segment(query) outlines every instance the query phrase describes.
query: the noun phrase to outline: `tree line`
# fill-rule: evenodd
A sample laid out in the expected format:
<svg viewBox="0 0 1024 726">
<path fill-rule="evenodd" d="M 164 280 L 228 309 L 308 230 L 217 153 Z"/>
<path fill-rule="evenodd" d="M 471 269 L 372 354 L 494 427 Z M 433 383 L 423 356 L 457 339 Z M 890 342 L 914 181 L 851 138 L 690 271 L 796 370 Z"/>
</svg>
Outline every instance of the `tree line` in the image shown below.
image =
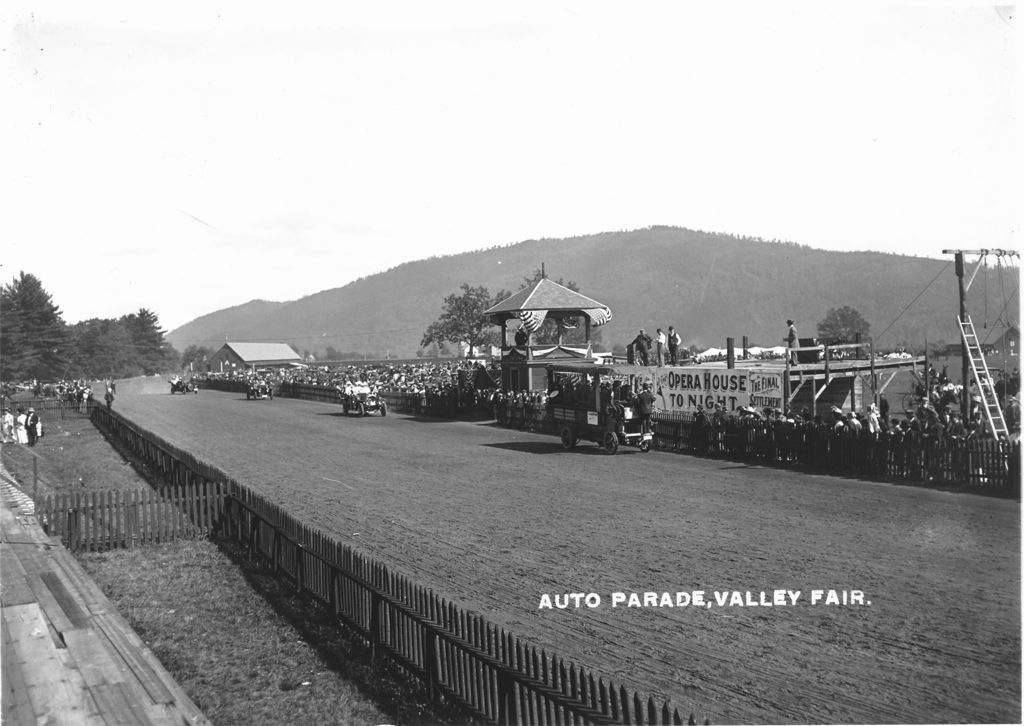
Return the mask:
<svg viewBox="0 0 1024 726">
<path fill-rule="evenodd" d="M 157 314 L 144 308 L 115 319 L 93 319 L 69 325 L 63 320 L 62 313 L 37 276 L 22 272 L 0 290 L 0 380 L 7 381 L 119 378 L 154 374 L 176 369 L 181 365 L 182 356 L 165 340 Z"/>
</svg>

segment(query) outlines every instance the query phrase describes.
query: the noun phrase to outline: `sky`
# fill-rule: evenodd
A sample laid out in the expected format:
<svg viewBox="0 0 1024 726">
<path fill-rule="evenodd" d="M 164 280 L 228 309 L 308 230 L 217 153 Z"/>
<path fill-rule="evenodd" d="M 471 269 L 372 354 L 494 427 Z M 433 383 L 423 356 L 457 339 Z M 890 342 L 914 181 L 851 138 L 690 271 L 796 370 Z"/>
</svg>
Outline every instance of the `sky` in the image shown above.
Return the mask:
<svg viewBox="0 0 1024 726">
<path fill-rule="evenodd" d="M 1012 7 L 957 3 L 611 2 L 594 1 L 281 3 L 189 1 L 168 4 L 13 0 L 0 6 L 0 133 L 5 191 L 0 196 L 0 281 L 8 285 L 22 270 L 39 278 L 68 323 L 151 310 L 168 331 L 206 314 L 255 299 L 291 301 L 414 260 L 520 242 L 664 225 L 790 241 L 823 249 L 883 251 L 942 258 L 942 249 L 1018 248 L 1020 183 L 1019 18 Z"/>
</svg>

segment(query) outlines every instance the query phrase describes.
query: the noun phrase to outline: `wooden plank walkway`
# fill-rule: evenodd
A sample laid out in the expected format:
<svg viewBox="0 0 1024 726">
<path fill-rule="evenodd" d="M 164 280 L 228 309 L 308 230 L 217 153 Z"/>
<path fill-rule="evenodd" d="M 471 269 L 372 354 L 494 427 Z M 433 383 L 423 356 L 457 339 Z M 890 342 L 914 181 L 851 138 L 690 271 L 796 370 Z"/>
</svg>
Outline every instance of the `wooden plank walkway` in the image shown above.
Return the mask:
<svg viewBox="0 0 1024 726">
<path fill-rule="evenodd" d="M 0 607 L 2 611 L 2 635 L 0 673 L 3 724 L 10 726 L 53 724 L 109 725 L 113 724 L 166 725 L 210 724 L 76 561 L 55 538 L 46 537 L 24 497 L 13 496 L 10 485 L 4 481 L 4 496 L 0 496 Z"/>
</svg>

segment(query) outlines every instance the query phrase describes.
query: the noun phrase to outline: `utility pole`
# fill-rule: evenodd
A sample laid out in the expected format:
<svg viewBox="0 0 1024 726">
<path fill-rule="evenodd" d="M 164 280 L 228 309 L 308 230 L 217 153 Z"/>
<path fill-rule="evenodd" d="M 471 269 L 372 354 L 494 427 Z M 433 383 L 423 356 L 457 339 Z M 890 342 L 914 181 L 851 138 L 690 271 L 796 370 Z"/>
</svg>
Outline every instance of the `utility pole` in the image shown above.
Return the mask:
<svg viewBox="0 0 1024 726">
<path fill-rule="evenodd" d="M 961 334 L 961 380 L 963 387 L 961 397 L 961 419 L 966 427 L 970 419 L 969 370 L 970 366 L 968 345 Z M 966 295 L 967 289 L 965 285 L 964 275 L 965 269 L 963 251 L 955 251 L 954 254 L 956 275 L 958 280 L 959 310 L 958 315 L 961 322 L 966 319 Z"/>
<path fill-rule="evenodd" d="M 980 250 L 943 250 L 943 254 L 954 254 L 955 268 L 958 280 L 959 306 L 959 320 L 962 324 L 967 318 L 967 293 L 977 274 L 982 262 L 987 255 L 1005 256 L 1019 256 L 1018 252 L 1012 250 L 992 249 Z M 969 421 L 970 409 L 969 381 L 970 375 L 970 363 L 968 345 L 961 334 L 961 346 L 962 350 L 961 361 L 962 383 L 964 387 L 964 393 L 961 397 L 961 411 L 962 419 L 965 425 Z M 980 258 L 969 280 L 965 281 L 966 268 L 964 254 L 978 254 Z"/>
</svg>

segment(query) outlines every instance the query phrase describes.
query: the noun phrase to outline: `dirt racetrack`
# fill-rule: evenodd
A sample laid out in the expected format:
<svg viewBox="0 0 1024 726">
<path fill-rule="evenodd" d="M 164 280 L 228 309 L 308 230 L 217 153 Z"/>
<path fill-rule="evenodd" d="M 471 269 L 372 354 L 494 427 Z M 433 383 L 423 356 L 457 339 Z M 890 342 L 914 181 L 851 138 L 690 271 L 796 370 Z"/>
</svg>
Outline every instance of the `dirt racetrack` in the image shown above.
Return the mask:
<svg viewBox="0 0 1024 726">
<path fill-rule="evenodd" d="M 680 711 L 719 723 L 1021 722 L 1020 510 L 1018 501 L 814 475 L 659 452 L 644 455 L 631 448 L 609 457 L 590 444 L 563 453 L 556 438 L 483 424 L 417 419 L 402 415 L 345 418 L 337 405 L 285 399 L 247 401 L 243 395 L 214 392 L 172 396 L 164 380 L 119 383 L 115 409 L 282 504 L 297 516 L 548 650 L 644 692 L 671 698 Z M 687 592 L 702 590 L 711 607 L 612 607 L 612 592 Z M 800 591 L 796 605 L 765 607 L 715 604 L 714 591 L 766 592 L 770 602 L 776 590 Z M 540 609 L 543 594 L 597 593 L 601 606 Z M 864 605 L 811 604 L 812 590 L 863 591 Z"/>
</svg>

